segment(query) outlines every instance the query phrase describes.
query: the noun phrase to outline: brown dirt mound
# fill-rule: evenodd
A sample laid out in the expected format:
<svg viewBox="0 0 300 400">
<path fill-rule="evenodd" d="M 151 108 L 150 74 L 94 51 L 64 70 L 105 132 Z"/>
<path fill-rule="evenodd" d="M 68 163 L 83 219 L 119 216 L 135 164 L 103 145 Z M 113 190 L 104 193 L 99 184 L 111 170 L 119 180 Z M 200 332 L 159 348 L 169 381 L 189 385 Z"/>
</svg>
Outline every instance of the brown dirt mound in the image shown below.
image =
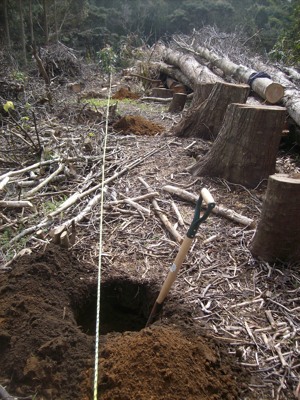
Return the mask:
<svg viewBox="0 0 300 400">
<path fill-rule="evenodd" d="M 81 370 L 87 366 L 88 360 L 92 357 L 93 347 L 92 338 L 83 334 L 77 326 L 74 316 L 74 308 L 87 292 L 88 285 L 86 284 L 87 272 L 72 255 L 55 247 L 51 247 L 46 252 L 23 257 L 13 262 L 11 271 L 0 275 L 0 384 L 7 385 L 7 392 L 22 396 L 37 394 L 37 399 L 63 399 L 80 398 L 77 394 L 79 383 L 78 376 Z"/>
<path fill-rule="evenodd" d="M 100 388 L 102 400 L 118 399 L 123 400 L 139 399 L 144 400 L 154 399 L 177 400 L 187 399 L 210 400 L 230 400 L 237 399 L 239 394 L 237 375 L 228 365 L 228 356 L 223 355 L 224 359 L 214 351 L 210 345 L 201 338 L 190 333 L 184 333 L 175 328 L 159 326 L 133 333 L 126 333 L 118 337 L 112 338 L 107 342 L 101 353 L 100 367 L 101 373 Z"/>
<path fill-rule="evenodd" d="M 94 354 L 94 337 L 83 332 L 77 324 L 76 315 L 90 294 L 93 271 L 89 271 L 70 253 L 52 245 L 42 252 L 21 257 L 13 262 L 11 271 L 0 274 L 0 384 L 5 385 L 8 393 L 20 396 L 36 395 L 36 400 L 80 400 L 92 398 Z M 238 399 L 239 393 L 237 378 L 241 372 L 235 360 L 233 360 L 216 345 L 183 327 L 180 332 L 175 326 L 164 327 L 161 321 L 158 325 L 135 332 L 111 333 L 101 336 L 100 357 L 99 398 L 121 400 L 197 399 L 204 400 Z"/>
<path fill-rule="evenodd" d="M 166 129 L 161 126 L 150 121 L 140 116 L 128 115 L 123 117 L 119 120 L 113 125 L 114 129 L 122 133 L 127 134 L 146 135 L 153 136 L 157 134 L 161 133 Z"/>
<path fill-rule="evenodd" d="M 123 99 L 136 99 L 140 98 L 140 95 L 136 93 L 129 91 L 131 90 L 124 87 L 120 88 L 112 97 L 114 99 L 122 100 Z"/>
</svg>

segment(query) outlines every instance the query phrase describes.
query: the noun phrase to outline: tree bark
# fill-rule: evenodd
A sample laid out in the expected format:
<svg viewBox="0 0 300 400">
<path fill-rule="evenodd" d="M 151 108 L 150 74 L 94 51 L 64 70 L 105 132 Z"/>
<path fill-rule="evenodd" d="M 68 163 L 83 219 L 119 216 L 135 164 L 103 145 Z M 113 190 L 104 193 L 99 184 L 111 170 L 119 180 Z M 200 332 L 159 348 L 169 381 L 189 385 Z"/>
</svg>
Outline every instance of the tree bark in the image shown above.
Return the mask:
<svg viewBox="0 0 300 400">
<path fill-rule="evenodd" d="M 253 188 L 275 171 L 276 156 L 278 149 L 286 115 L 286 108 L 275 106 L 253 106 L 245 104 L 230 104 L 227 109 L 221 129 L 216 140 L 211 149 L 204 158 L 189 168 L 190 172 L 194 175 L 203 176 L 211 176 L 224 178 L 233 183 L 237 183 Z"/>
<path fill-rule="evenodd" d="M 54 0 L 54 22 L 55 36 L 55 40 L 57 44 L 59 40 L 58 24 L 57 23 L 57 0 Z"/>
<path fill-rule="evenodd" d="M 173 96 L 173 91 L 170 89 L 163 88 L 159 87 L 152 89 L 152 93 L 151 93 L 153 97 L 166 98 L 172 98 Z"/>
<path fill-rule="evenodd" d="M 168 112 L 173 113 L 181 112 L 184 108 L 186 102 L 187 96 L 186 94 L 182 93 L 174 93 L 173 98 L 171 102 L 169 107 Z"/>
<path fill-rule="evenodd" d="M 245 103 L 249 93 L 250 89 L 248 85 L 240 85 L 218 82 L 214 86 L 208 98 L 203 102 L 196 105 L 190 109 L 188 113 L 173 129 L 173 134 L 178 136 L 191 137 L 193 136 L 208 140 L 214 140 L 217 136 L 222 124 L 223 119 L 227 108 L 230 103 Z M 195 95 L 199 98 L 201 95 Z"/>
<path fill-rule="evenodd" d="M 35 41 L 33 25 L 33 21 L 32 4 L 32 0 L 29 0 L 29 22 L 30 28 L 31 42 L 32 46 L 35 46 Z"/>
<path fill-rule="evenodd" d="M 199 105 L 205 101 L 209 96 L 215 84 L 214 83 L 210 83 L 204 84 L 206 83 L 202 84 L 199 84 L 194 88 L 193 97 L 191 105 L 191 109 L 195 107 L 199 107 Z"/>
<path fill-rule="evenodd" d="M 221 57 L 212 51 L 200 46 L 196 46 L 195 50 L 199 56 L 204 58 L 209 61 L 213 65 L 219 68 L 227 75 L 232 76 L 237 80 L 244 83 L 248 83 L 250 76 L 258 72 L 254 70 L 242 65 L 238 65 L 232 62 L 227 58 Z M 269 103 L 274 104 L 278 103 L 284 95 L 284 89 L 282 85 L 278 83 L 274 82 L 270 79 L 265 77 L 254 79 L 252 85 L 252 89 L 264 99 L 268 101 Z"/>
<path fill-rule="evenodd" d="M 269 177 L 267 190 L 260 221 L 251 246 L 251 251 L 253 255 L 267 262 L 274 262 L 278 260 L 288 262 L 300 262 L 300 226 L 299 222 L 300 208 L 300 174 L 290 175 L 280 174 L 276 174 Z"/>
<path fill-rule="evenodd" d="M 19 0 L 19 7 L 20 25 L 20 34 L 22 47 L 24 62 L 25 66 L 27 66 L 27 59 L 26 46 L 26 42 L 24 24 L 23 9 L 23 5 L 21 0 Z"/>
<path fill-rule="evenodd" d="M 44 27 L 45 39 L 45 43 L 48 44 L 49 40 L 49 35 L 48 18 L 48 13 L 47 0 L 43 0 L 43 11 Z"/>
<path fill-rule="evenodd" d="M 10 33 L 8 17 L 7 6 L 7 0 L 4 0 L 4 11 L 5 25 L 5 29 L 6 35 L 7 45 L 9 49 L 11 48 L 11 44 Z"/>
<path fill-rule="evenodd" d="M 159 66 L 159 69 L 161 73 L 171 77 L 175 79 L 183 84 L 187 87 L 191 89 L 193 85 L 192 84 L 188 77 L 182 73 L 179 69 L 173 66 L 167 64 L 163 62 L 155 63 L 153 62 L 149 64 L 155 67 Z"/>
</svg>

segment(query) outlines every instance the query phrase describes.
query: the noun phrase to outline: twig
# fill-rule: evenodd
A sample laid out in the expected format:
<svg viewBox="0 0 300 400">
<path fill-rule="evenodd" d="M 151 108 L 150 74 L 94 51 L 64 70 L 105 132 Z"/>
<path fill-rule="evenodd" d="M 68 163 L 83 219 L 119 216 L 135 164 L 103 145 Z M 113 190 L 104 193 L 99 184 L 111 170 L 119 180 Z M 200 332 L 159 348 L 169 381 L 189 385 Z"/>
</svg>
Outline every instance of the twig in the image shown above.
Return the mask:
<svg viewBox="0 0 300 400">
<path fill-rule="evenodd" d="M 2 191 L 9 181 L 10 179 L 11 178 L 8 177 L 4 178 L 4 179 L 0 181 L 0 191 Z"/>
<path fill-rule="evenodd" d="M 152 203 L 153 207 L 157 215 L 160 219 L 163 224 L 173 237 L 178 243 L 181 243 L 183 239 L 182 237 L 172 225 L 169 221 L 165 214 L 163 213 L 156 200 L 154 199 L 153 198 Z M 140 182 L 149 190 L 151 190 L 151 188 L 148 184 L 143 178 L 139 177 Z"/>
<path fill-rule="evenodd" d="M 184 221 L 177 206 L 174 202 L 175 201 L 172 201 L 171 205 L 177 217 L 179 225 L 182 226 L 184 226 Z"/>
<path fill-rule="evenodd" d="M 42 166 L 49 165 L 53 163 L 59 162 L 60 160 L 58 157 L 57 159 L 49 160 L 41 162 L 36 163 L 27 167 L 23 168 L 20 170 L 18 170 L 10 171 L 0 176 L 0 181 L 5 178 L 15 176 L 38 168 Z"/>
<path fill-rule="evenodd" d="M 72 195 L 62 204 L 54 211 L 52 213 L 48 214 L 48 218 L 52 218 L 63 211 L 70 207 L 74 204 L 79 200 L 94 192 L 102 187 L 102 182 L 83 192 L 77 192 Z M 167 143 L 167 144 L 158 149 L 153 150 L 147 153 L 142 157 L 138 159 L 133 161 L 120 171 L 116 173 L 112 176 L 104 181 L 103 185 L 106 185 L 125 173 L 143 162 L 148 158 L 156 153 L 160 151 L 171 143 Z"/>
<path fill-rule="evenodd" d="M 28 201 L 0 201 L 0 208 L 32 208 L 34 207 L 32 203 Z"/>
<path fill-rule="evenodd" d="M 56 171 L 55 171 L 44 180 L 41 183 L 31 190 L 27 192 L 26 191 L 25 197 L 27 197 L 31 196 L 37 192 L 51 181 L 64 169 L 64 165 L 63 164 L 59 164 L 59 166 Z"/>
</svg>

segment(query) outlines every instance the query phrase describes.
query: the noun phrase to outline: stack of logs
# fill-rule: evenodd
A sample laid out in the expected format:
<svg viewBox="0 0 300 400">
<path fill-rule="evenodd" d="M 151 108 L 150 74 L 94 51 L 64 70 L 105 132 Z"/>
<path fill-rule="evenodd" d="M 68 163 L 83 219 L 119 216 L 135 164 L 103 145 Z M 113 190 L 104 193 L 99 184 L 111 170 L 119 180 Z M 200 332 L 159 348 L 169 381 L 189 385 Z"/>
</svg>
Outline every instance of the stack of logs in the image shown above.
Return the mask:
<svg viewBox="0 0 300 400">
<path fill-rule="evenodd" d="M 270 76 L 234 64 L 227 60 L 222 60 L 213 54 L 212 62 L 219 67 L 223 66 L 226 73 L 233 73 L 246 83 L 233 84 L 225 82 L 196 61 L 194 57 L 175 50 L 163 48 L 164 61 L 174 66 L 184 75 L 194 91 L 192 104 L 179 123 L 172 128 L 170 134 L 183 137 L 195 137 L 213 142 L 210 150 L 205 156 L 200 158 L 188 169 L 193 175 L 217 177 L 225 179 L 229 182 L 255 189 L 264 181 L 268 182 L 266 196 L 260 221 L 251 246 L 251 252 L 255 256 L 269 262 L 284 261 L 289 262 L 300 261 L 300 225 L 296 216 L 300 215 L 300 174 L 275 174 L 277 153 L 288 115 L 286 108 L 275 103 L 282 102 L 284 88 L 278 83 L 273 82 Z M 249 91 L 254 91 L 265 100 L 263 104 L 257 100 L 249 101 Z M 155 94 L 164 92 L 168 93 L 168 89 L 156 89 Z M 163 65 L 164 72 L 168 71 L 172 74 L 172 68 Z"/>
</svg>

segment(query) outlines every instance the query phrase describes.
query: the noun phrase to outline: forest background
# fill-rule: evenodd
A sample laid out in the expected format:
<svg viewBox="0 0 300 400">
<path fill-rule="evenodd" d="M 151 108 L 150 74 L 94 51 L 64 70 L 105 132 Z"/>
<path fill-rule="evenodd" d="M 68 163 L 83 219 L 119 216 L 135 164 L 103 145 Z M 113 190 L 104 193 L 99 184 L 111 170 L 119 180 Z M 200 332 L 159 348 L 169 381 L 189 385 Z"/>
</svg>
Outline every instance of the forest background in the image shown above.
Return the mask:
<svg viewBox="0 0 300 400">
<path fill-rule="evenodd" d="M 289 65 L 298 66 L 300 59 L 300 0 L 135 0 L 0 0 L 0 31 L 1 49 L 8 49 L 18 63 L 18 67 L 22 68 L 31 58 L 32 46 L 42 46 L 59 41 L 81 52 L 87 61 L 96 61 L 99 51 L 109 44 L 120 61 L 126 58 L 126 50 L 145 44 L 150 45 L 161 39 L 167 40 L 174 33 L 190 34 L 193 29 L 200 29 L 206 25 L 216 26 L 221 32 L 228 33 L 235 32 L 245 39 L 247 46 L 262 54 Z"/>
</svg>

